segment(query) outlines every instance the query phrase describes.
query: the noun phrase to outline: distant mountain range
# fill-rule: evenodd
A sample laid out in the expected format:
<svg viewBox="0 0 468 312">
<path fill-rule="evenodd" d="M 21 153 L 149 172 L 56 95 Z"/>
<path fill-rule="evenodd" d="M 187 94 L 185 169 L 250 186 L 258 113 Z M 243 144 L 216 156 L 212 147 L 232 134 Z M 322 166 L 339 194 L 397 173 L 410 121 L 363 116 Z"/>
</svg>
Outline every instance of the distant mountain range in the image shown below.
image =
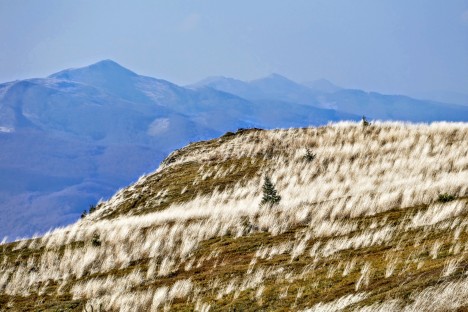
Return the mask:
<svg viewBox="0 0 468 312">
<path fill-rule="evenodd" d="M 274 74 L 264 78 L 247 82 L 230 78 L 220 77 L 212 77 L 190 86 L 197 89 L 205 87 L 234 94 L 256 103 L 267 101 L 278 101 L 306 105 L 326 109 L 332 109 L 338 112 L 361 116 L 365 115 L 372 119 L 409 121 L 413 122 L 450 121 L 466 121 L 468 117 L 468 111 L 466 106 L 444 103 L 428 100 L 422 100 L 400 95 L 386 95 L 374 92 L 367 92 L 360 90 L 344 89 L 324 79 L 304 84 L 299 84 L 280 75 Z"/>
<path fill-rule="evenodd" d="M 357 120 L 364 114 L 370 119 L 386 119 L 423 122 L 441 120 L 468 121 L 468 107 L 415 99 L 403 96 L 385 95 L 341 88 L 325 80 L 300 84 L 276 74 L 249 82 L 221 77 L 210 78 L 190 86 L 182 87 L 164 80 L 141 76 L 110 60 L 106 60 L 83 68 L 65 70 L 45 78 L 30 79 L 0 84 L 0 237 L 9 234 L 11 238 L 28 235 L 73 222 L 90 205 L 113 194 L 115 190 L 137 179 L 139 175 L 154 170 L 168 153 L 190 142 L 213 138 L 226 132 L 249 127 L 272 128 L 320 125 L 339 120 Z"/>
</svg>

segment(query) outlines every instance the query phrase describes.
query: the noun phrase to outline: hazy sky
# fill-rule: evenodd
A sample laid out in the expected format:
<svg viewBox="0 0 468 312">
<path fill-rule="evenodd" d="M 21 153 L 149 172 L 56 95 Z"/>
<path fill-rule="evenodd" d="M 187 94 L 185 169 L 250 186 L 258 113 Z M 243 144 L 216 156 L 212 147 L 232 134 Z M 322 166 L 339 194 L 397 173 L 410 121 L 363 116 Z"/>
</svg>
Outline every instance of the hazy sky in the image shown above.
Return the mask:
<svg viewBox="0 0 468 312">
<path fill-rule="evenodd" d="M 0 0 L 0 82 L 33 77 L 42 77 L 65 68 L 83 66 L 104 59 L 112 59 L 138 73 L 165 79 L 181 84 L 191 83 L 211 75 L 220 75 L 249 80 L 277 72 L 299 82 L 323 78 L 327 78 L 339 85 L 383 92 L 408 94 L 433 90 L 446 90 L 468 93 L 468 0 L 341 0 L 296 0 L 292 1 L 260 0 L 223 1 L 219 0 L 107 1 L 46 0 L 42 1 Z"/>
</svg>

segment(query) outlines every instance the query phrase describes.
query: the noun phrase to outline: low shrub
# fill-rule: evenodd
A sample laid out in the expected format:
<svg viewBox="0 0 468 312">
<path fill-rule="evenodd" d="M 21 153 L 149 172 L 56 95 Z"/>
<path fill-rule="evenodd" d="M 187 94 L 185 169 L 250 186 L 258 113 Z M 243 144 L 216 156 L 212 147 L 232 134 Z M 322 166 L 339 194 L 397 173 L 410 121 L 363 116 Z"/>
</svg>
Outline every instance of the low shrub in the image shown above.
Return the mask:
<svg viewBox="0 0 468 312">
<path fill-rule="evenodd" d="M 453 201 L 455 198 L 455 196 L 451 194 L 445 193 L 444 194 L 440 194 L 438 197 L 438 202 L 446 203 L 447 202 Z"/>
<path fill-rule="evenodd" d="M 316 157 L 316 154 L 311 153 L 311 152 L 307 147 L 306 151 L 306 155 L 305 153 L 304 158 L 307 162 L 309 162 L 313 161 Z"/>
</svg>

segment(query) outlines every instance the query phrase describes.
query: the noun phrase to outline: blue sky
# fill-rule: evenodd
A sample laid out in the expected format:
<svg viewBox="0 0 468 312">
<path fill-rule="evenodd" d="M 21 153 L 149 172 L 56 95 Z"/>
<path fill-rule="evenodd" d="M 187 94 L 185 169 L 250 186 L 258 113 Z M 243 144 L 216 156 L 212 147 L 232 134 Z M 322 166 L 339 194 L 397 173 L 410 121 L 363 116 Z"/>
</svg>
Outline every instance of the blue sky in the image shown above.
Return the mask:
<svg viewBox="0 0 468 312">
<path fill-rule="evenodd" d="M 192 83 L 208 76 L 221 75 L 247 80 L 254 79 L 276 72 L 298 81 L 326 78 L 342 86 L 389 93 L 413 94 L 434 90 L 444 90 L 468 93 L 468 0 L 433 1 L 419 0 L 341 0 L 306 0 L 284 1 L 267 0 L 247 1 L 242 0 L 232 1 L 207 0 L 127 1 L 0 0 L 0 82 L 33 77 L 42 77 L 65 68 L 83 66 L 104 59 L 112 59 L 139 73 L 169 80 L 181 84 Z"/>
</svg>

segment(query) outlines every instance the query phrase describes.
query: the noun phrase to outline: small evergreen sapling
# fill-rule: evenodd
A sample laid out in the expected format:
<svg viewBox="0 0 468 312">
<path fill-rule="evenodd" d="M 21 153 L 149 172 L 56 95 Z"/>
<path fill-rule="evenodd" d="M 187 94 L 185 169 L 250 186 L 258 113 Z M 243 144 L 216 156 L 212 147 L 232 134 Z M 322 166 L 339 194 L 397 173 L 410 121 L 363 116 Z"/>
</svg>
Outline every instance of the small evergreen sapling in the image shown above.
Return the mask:
<svg viewBox="0 0 468 312">
<path fill-rule="evenodd" d="M 88 215 L 94 212 L 95 210 L 96 212 L 96 205 L 90 205 L 89 208 L 89 213 L 86 209 L 82 212 L 81 217 L 82 219 L 86 217 Z"/>
<path fill-rule="evenodd" d="M 278 203 L 281 199 L 281 195 L 278 195 L 277 191 L 271 181 L 270 177 L 266 176 L 265 177 L 263 187 L 263 195 L 261 203 L 262 205 L 267 204 L 271 206 Z"/>
<path fill-rule="evenodd" d="M 368 119 L 364 116 L 362 116 L 362 123 L 363 127 L 369 126 L 371 124 L 366 120 Z"/>
<path fill-rule="evenodd" d="M 316 154 L 311 153 L 311 152 L 307 147 L 306 149 L 306 154 L 304 155 L 304 159 L 308 162 L 310 162 L 314 160 L 316 156 Z"/>
<path fill-rule="evenodd" d="M 98 247 L 101 246 L 101 241 L 99 236 L 100 235 L 96 233 L 94 234 L 93 234 L 91 242 L 94 247 Z"/>
</svg>

